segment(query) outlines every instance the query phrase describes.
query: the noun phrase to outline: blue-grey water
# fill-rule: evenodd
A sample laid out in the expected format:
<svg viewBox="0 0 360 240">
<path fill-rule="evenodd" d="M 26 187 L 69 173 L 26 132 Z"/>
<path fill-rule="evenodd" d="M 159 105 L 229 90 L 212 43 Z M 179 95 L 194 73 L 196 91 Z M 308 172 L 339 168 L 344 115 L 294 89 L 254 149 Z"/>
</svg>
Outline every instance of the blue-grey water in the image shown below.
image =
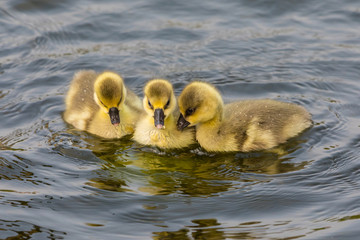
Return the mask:
<svg viewBox="0 0 360 240">
<path fill-rule="evenodd" d="M 355 0 L 336 1 L 306 0 L 227 0 L 223 1 L 109 0 L 50 1 L 44 0 L 2 0 L 0 4 L 0 239 L 215 239 L 359 239 L 360 232 L 360 2 Z M 292 139 L 273 152 L 209 154 L 198 147 L 175 151 L 164 151 L 150 147 L 144 147 L 131 141 L 130 137 L 122 140 L 105 140 L 75 129 L 63 122 L 64 99 L 73 74 L 80 69 L 111 70 L 121 73 L 127 85 L 140 96 L 145 82 L 154 77 L 170 79 L 178 95 L 185 85 L 196 78 L 217 85 L 226 101 L 253 98 L 269 98 L 296 103 L 306 107 L 313 116 L 314 126 L 299 137 Z"/>
</svg>

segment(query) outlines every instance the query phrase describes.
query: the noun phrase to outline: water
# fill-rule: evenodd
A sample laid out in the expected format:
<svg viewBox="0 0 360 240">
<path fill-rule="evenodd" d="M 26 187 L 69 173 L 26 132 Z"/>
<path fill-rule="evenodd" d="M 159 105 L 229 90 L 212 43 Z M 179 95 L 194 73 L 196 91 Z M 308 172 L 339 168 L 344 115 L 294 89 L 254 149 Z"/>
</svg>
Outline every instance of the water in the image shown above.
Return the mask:
<svg viewBox="0 0 360 240">
<path fill-rule="evenodd" d="M 3 0 L 0 7 L 0 239 L 357 239 L 359 234 L 360 214 L 360 105 L 359 101 L 360 85 L 360 3 L 356 1 L 297 1 L 251 0 L 201 1 L 130 0 L 89 1 Z M 63 122 L 64 98 L 73 74 L 80 69 L 111 70 L 121 73 L 127 85 L 141 96 L 145 81 L 155 77 L 168 78 L 174 85 L 177 95 L 191 80 L 200 79 L 215 84 L 221 91 L 226 101 L 251 98 L 270 98 L 297 103 L 306 107 L 313 114 L 314 126 L 303 134 L 281 146 L 276 152 L 209 154 L 197 147 L 179 151 L 164 151 L 154 148 L 141 146 L 128 139 L 118 140 L 104 140 L 74 129 Z"/>
</svg>

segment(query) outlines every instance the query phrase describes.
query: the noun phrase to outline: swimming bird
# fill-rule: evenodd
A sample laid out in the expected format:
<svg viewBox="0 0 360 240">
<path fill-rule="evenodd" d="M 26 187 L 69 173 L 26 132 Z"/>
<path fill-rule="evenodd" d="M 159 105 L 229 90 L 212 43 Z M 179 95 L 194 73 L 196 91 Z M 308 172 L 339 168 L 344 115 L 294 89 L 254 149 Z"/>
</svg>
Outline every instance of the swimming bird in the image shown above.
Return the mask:
<svg viewBox="0 0 360 240">
<path fill-rule="evenodd" d="M 196 126 L 196 138 L 200 145 L 206 150 L 212 152 L 221 152 L 238 151 L 245 152 L 263 150 L 272 148 L 282 143 L 295 136 L 312 125 L 311 115 L 304 107 L 295 104 L 266 99 L 238 101 L 224 105 L 222 98 L 219 92 L 212 84 L 196 81 L 187 85 L 183 90 L 178 99 L 179 108 L 181 113 L 176 125 L 180 131 L 188 126 Z"/>
<path fill-rule="evenodd" d="M 136 125 L 136 129 L 133 136 L 134 140 L 142 144 L 156 146 L 162 148 L 183 148 L 195 143 L 195 136 L 194 129 L 187 129 L 184 131 L 177 130 L 176 123 L 179 116 L 179 112 L 177 106 L 176 98 L 174 94 L 172 85 L 169 81 L 161 79 L 155 79 L 148 82 L 144 88 L 144 92 L 143 105 L 145 112 Z"/>
<path fill-rule="evenodd" d="M 66 105 L 66 109 L 63 116 L 65 121 L 77 128 L 105 138 L 120 138 L 126 135 L 134 133 L 135 124 L 142 111 L 142 106 L 141 101 L 132 90 L 127 89 L 121 76 L 114 72 L 106 71 L 99 74 L 92 70 L 83 70 L 75 73 L 65 100 Z"/>
</svg>

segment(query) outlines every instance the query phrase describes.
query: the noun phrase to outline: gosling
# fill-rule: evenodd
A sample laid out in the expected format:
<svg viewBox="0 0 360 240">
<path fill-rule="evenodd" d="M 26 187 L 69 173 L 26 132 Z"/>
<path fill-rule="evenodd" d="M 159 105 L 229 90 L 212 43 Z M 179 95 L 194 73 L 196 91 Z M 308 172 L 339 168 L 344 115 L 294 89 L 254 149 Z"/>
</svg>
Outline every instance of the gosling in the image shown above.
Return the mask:
<svg viewBox="0 0 360 240">
<path fill-rule="evenodd" d="M 99 74 L 92 70 L 82 70 L 75 74 L 65 100 L 66 105 L 66 109 L 63 116 L 65 121 L 78 129 L 86 131 L 104 138 L 120 138 L 126 135 L 133 133 L 136 121 L 141 113 L 141 100 L 137 97 L 135 93 L 125 87 L 122 77 L 113 72 L 106 71 Z"/>
<path fill-rule="evenodd" d="M 292 103 L 288 103 L 267 99 L 238 101 L 224 105 L 221 95 L 213 85 L 207 83 L 195 81 L 185 87 L 178 99 L 180 112 L 181 113 L 177 122 L 178 129 L 181 130 L 189 126 L 196 126 L 196 138 L 202 148 L 210 152 L 222 152 L 239 151 L 244 152 L 264 150 L 272 148 L 286 141 L 290 138 L 294 137 L 312 125 L 311 116 L 307 110 L 301 106 Z"/>
<path fill-rule="evenodd" d="M 195 133 L 193 127 L 182 131 L 177 130 L 176 122 L 179 116 L 179 112 L 177 107 L 176 98 L 174 94 L 172 85 L 169 81 L 161 79 L 155 79 L 148 82 L 144 88 L 144 92 L 143 105 L 145 112 L 136 125 L 136 129 L 134 133 L 133 139 L 141 144 L 155 146 L 166 149 L 187 147 L 195 142 Z"/>
</svg>

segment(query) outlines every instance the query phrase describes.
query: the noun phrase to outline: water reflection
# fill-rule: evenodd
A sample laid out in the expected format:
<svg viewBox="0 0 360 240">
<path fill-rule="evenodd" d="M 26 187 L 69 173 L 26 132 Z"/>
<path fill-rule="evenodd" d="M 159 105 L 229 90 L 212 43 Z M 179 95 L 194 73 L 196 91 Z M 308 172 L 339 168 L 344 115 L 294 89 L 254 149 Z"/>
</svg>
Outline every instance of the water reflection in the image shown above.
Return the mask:
<svg viewBox="0 0 360 240">
<path fill-rule="evenodd" d="M 299 239 L 305 237 L 309 234 L 329 229 L 329 224 L 323 223 L 313 223 L 313 229 L 308 230 L 304 228 L 299 224 L 291 220 L 268 222 L 257 221 L 245 222 L 233 225 L 222 223 L 217 219 L 197 219 L 190 221 L 194 224 L 174 231 L 167 231 L 153 232 L 153 239 L 158 240 L 165 240 L 170 239 L 174 240 L 193 239 L 197 240 L 204 239 L 212 239 L 216 240 L 223 239 Z M 275 228 L 278 230 L 274 232 L 269 231 L 269 230 Z"/>
<path fill-rule="evenodd" d="M 120 192 L 125 191 L 135 192 L 153 195 L 179 194 L 196 197 L 204 197 L 216 195 L 231 190 L 245 188 L 252 185 L 266 181 L 271 181 L 271 175 L 297 171 L 302 169 L 310 162 L 292 163 L 291 153 L 298 151 L 305 140 L 300 138 L 291 141 L 267 152 L 217 154 L 204 152 L 197 146 L 193 149 L 186 149 L 175 151 L 165 152 L 155 148 L 141 147 L 134 143 L 129 138 L 122 141 L 102 140 L 92 138 L 86 139 L 93 154 L 101 160 L 101 169 L 96 170 L 96 177 L 92 178 L 87 184 L 101 189 Z"/>
<path fill-rule="evenodd" d="M 34 173 L 29 170 L 27 164 L 27 160 L 19 156 L 15 155 L 11 155 L 11 152 L 8 154 L 4 151 L 0 157 L 0 179 L 3 180 L 10 180 L 27 181 L 36 184 L 37 180 L 32 179 L 34 174 Z"/>
<path fill-rule="evenodd" d="M 191 221 L 195 225 L 188 226 L 177 231 L 173 231 L 153 232 L 153 239 L 157 240 L 178 239 L 185 239 L 183 240 L 192 239 L 212 239 L 217 240 L 226 239 L 225 232 L 223 231 L 223 227 L 220 227 L 220 224 L 217 219 L 197 219 Z"/>
<path fill-rule="evenodd" d="M 10 240 L 14 239 L 28 239 L 39 238 L 41 235 L 41 238 L 45 239 L 62 239 L 66 234 L 65 232 L 55 231 L 57 230 L 48 229 L 29 223 L 21 221 L 11 221 L 1 220 L 0 218 L 0 236 L 4 239 Z"/>
<path fill-rule="evenodd" d="M 219 223 L 217 219 L 198 219 L 190 221 L 195 224 L 191 225 L 176 231 L 171 231 L 153 232 L 153 239 L 156 240 L 188 240 L 193 239 L 197 240 L 204 239 L 214 239 L 218 240 L 231 238 L 232 239 L 257 239 L 261 236 L 264 237 L 263 234 L 268 227 L 267 225 L 260 222 L 251 222 L 239 224 L 238 226 L 234 226 L 226 228 Z M 256 224 L 256 228 L 252 226 Z"/>
</svg>

